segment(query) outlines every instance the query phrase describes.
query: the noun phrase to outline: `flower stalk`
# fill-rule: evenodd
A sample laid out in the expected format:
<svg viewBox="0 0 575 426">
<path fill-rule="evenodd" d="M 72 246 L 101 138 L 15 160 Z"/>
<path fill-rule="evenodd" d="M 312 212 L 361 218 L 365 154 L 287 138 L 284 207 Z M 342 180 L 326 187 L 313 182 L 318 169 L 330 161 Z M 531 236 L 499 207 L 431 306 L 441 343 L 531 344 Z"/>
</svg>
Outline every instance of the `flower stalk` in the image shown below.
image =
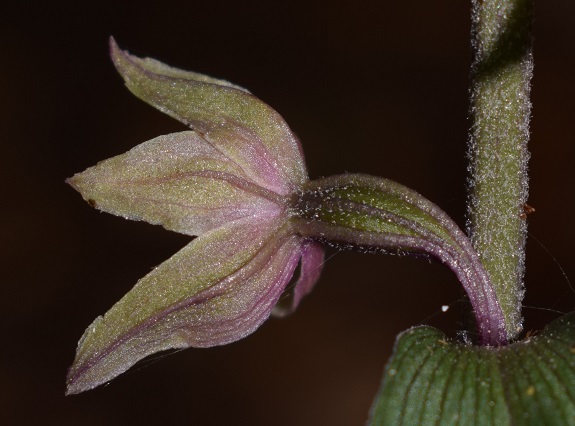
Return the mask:
<svg viewBox="0 0 575 426">
<path fill-rule="evenodd" d="M 307 182 L 294 204 L 297 213 L 293 219 L 301 236 L 321 240 L 328 243 L 393 253 L 414 253 L 434 257 L 446 264 L 455 273 L 469 297 L 476 319 L 480 344 L 498 346 L 507 341 L 504 318 L 495 293 L 487 275 L 476 253 L 467 237 L 443 210 L 416 192 L 400 184 L 386 179 L 360 174 L 346 174 Z"/>
<path fill-rule="evenodd" d="M 472 126 L 470 132 L 468 155 L 470 161 L 469 176 L 468 232 L 493 285 L 505 316 L 508 338 L 513 339 L 522 331 L 521 301 L 523 297 L 524 251 L 527 226 L 523 209 L 528 197 L 527 165 L 529 157 L 527 148 L 531 109 L 530 96 L 530 84 L 533 68 L 531 27 L 533 12 L 533 0 L 473 0 L 472 20 L 473 24 L 472 44 L 474 55 L 472 70 L 471 109 Z"/>
</svg>

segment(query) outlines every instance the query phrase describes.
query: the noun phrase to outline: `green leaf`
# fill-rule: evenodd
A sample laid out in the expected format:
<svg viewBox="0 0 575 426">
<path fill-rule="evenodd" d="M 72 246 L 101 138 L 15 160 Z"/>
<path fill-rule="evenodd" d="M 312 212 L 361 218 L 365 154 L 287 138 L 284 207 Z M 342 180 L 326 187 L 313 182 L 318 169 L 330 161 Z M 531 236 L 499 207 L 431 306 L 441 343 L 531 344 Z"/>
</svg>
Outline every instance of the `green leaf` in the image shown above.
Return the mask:
<svg viewBox="0 0 575 426">
<path fill-rule="evenodd" d="M 393 354 L 385 369 L 382 386 L 373 404 L 369 425 L 378 425 L 569 425 L 575 424 L 575 311 L 553 322 L 538 335 L 510 345 L 495 348 L 474 346 L 448 341 L 444 334 L 434 328 L 425 326 L 408 329 L 398 337 Z"/>
</svg>

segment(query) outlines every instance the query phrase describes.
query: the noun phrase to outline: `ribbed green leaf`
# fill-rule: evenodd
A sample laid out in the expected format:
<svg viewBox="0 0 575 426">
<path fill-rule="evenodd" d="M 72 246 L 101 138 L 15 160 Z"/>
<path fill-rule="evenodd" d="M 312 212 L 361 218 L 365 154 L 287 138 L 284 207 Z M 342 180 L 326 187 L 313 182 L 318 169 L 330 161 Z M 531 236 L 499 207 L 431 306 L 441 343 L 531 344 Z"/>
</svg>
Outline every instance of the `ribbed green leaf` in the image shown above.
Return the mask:
<svg viewBox="0 0 575 426">
<path fill-rule="evenodd" d="M 392 356 L 385 369 L 382 386 L 374 402 L 369 425 L 575 425 L 575 311 L 553 322 L 538 335 L 504 347 L 478 347 L 448 341 L 444 334 L 428 326 L 412 328 L 399 336 Z"/>
</svg>

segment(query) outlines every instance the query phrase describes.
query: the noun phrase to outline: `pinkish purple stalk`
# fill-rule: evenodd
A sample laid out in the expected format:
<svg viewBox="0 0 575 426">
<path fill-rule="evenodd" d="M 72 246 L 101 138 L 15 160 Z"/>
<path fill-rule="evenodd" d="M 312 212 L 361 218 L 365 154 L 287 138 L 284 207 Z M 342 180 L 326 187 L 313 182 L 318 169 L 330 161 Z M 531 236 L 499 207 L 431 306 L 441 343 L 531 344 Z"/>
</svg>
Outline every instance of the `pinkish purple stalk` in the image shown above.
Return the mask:
<svg viewBox="0 0 575 426">
<path fill-rule="evenodd" d="M 507 338 L 504 317 L 488 276 L 468 238 L 443 210 L 414 191 L 400 184 L 380 178 L 365 175 L 347 174 L 309 182 L 298 198 L 296 204 L 302 218 L 298 220 L 298 229 L 302 235 L 342 244 L 387 250 L 424 253 L 435 257 L 450 267 L 463 286 L 471 302 L 477 323 L 480 344 L 497 346 L 507 343 Z M 374 220 L 376 224 L 362 229 L 353 226 L 345 214 L 359 215 Z M 385 204 L 385 197 L 402 200 L 402 204 L 392 203 L 394 209 L 377 206 Z M 367 191 L 371 195 L 366 197 L 349 196 Z M 397 225 L 391 230 L 385 229 L 385 224 Z M 334 215 L 325 212 L 339 212 Z M 373 191 L 379 195 L 374 198 Z M 384 225 L 379 230 L 377 225 Z"/>
</svg>

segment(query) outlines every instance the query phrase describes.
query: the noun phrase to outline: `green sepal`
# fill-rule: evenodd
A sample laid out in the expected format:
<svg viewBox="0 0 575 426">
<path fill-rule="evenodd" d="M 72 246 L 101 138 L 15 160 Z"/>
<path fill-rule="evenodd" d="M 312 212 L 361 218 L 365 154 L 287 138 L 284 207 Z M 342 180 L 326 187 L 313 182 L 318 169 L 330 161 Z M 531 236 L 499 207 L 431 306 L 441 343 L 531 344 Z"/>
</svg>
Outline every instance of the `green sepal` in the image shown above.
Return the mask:
<svg viewBox="0 0 575 426">
<path fill-rule="evenodd" d="M 424 326 L 409 329 L 398 336 L 392 356 L 385 369 L 382 385 L 374 402 L 368 425 L 571 425 L 575 424 L 575 311 L 552 322 L 539 334 L 506 346 L 496 347 L 475 346 L 449 341 L 444 334 L 432 327 Z"/>
<path fill-rule="evenodd" d="M 263 185 L 271 179 L 267 170 L 271 169 L 282 174 L 281 182 L 289 184 L 283 191 L 287 194 L 307 181 L 307 173 L 300 145 L 298 140 L 279 113 L 244 89 L 226 81 L 172 67 L 151 58 L 139 58 L 120 49 L 112 37 L 110 43 L 111 57 L 118 71 L 124 80 L 128 89 L 137 97 L 166 114 L 189 126 L 227 156 L 235 159 L 239 166 L 253 173 L 263 173 Z M 262 157 L 257 169 L 252 166 L 253 156 Z"/>
</svg>

